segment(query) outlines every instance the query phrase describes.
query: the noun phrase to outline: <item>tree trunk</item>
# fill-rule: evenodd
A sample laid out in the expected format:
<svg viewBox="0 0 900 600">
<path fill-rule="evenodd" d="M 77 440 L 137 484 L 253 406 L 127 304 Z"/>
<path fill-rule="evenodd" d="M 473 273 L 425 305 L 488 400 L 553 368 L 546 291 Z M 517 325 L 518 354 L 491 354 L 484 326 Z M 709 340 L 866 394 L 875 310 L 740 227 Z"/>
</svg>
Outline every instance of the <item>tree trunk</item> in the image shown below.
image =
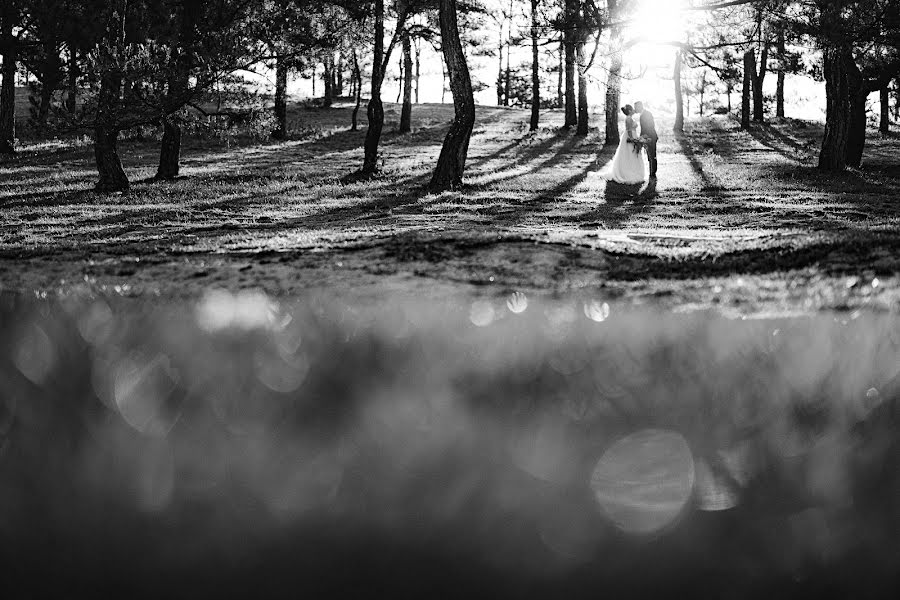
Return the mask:
<svg viewBox="0 0 900 600">
<path fill-rule="evenodd" d="M 589 131 L 589 119 L 587 89 L 587 84 L 585 58 L 585 42 L 583 38 L 578 39 L 576 55 L 577 55 L 578 89 L 578 119 L 576 131 L 576 135 L 586 135 Z"/>
<path fill-rule="evenodd" d="M 374 174 L 377 170 L 378 150 L 384 123 L 384 114 L 381 93 L 382 81 L 384 73 L 384 49 L 383 45 L 384 29 L 384 0 L 375 0 L 374 44 L 373 61 L 371 83 L 371 95 L 367 108 L 368 127 L 364 145 L 364 159 L 362 173 L 366 175 Z"/>
<path fill-rule="evenodd" d="M 503 26 L 501 22 L 498 41 L 498 69 L 496 87 L 497 105 L 502 107 L 504 96 L 503 76 L 504 66 L 504 47 Z"/>
<path fill-rule="evenodd" d="M 511 86 L 510 49 L 510 38 L 508 35 L 506 45 L 506 62 L 504 78 L 504 106 L 510 106 Z"/>
<path fill-rule="evenodd" d="M 415 44 L 415 72 L 414 76 L 415 84 L 415 98 L 414 102 L 419 105 L 420 101 L 420 47 L 418 41 Z"/>
<path fill-rule="evenodd" d="M 733 89 L 731 85 L 730 85 L 726 88 L 727 102 L 727 110 L 729 114 L 732 112 L 732 93 Z"/>
<path fill-rule="evenodd" d="M 533 131 L 538 130 L 540 118 L 540 74 L 539 45 L 538 10 L 539 0 L 531 0 L 531 34 L 532 56 L 532 92 L 531 105 L 530 130 Z"/>
<path fill-rule="evenodd" d="M 127 0 L 116 0 L 107 21 L 106 40 L 101 46 L 100 56 L 101 64 L 100 90 L 98 95 L 94 147 L 95 161 L 99 177 L 94 189 L 101 192 L 111 192 L 128 191 L 129 183 L 117 151 L 117 139 L 119 132 L 119 126 L 117 121 L 123 84 L 123 75 L 117 60 L 124 54 L 125 18 Z"/>
<path fill-rule="evenodd" d="M 767 69 L 768 47 L 764 42 L 760 58 L 759 70 L 757 71 L 754 64 L 752 83 L 753 107 L 753 120 L 756 122 L 764 122 L 764 99 L 763 84 Z"/>
<path fill-rule="evenodd" d="M 400 119 L 399 132 L 406 133 L 411 131 L 412 90 L 412 45 L 409 35 L 404 34 L 402 41 L 403 67 L 403 101 Z"/>
<path fill-rule="evenodd" d="M 278 140 L 282 140 L 286 138 L 287 134 L 287 79 L 288 71 L 287 62 L 281 52 L 276 52 L 276 79 L 275 88 L 274 109 L 276 124 L 275 130 L 271 133 L 271 137 Z"/>
<path fill-rule="evenodd" d="M 74 114 L 77 108 L 77 79 L 78 75 L 77 56 L 77 49 L 73 43 L 69 41 L 68 46 L 68 53 L 69 51 L 67 72 L 68 84 L 68 92 L 66 102 L 66 108 L 70 114 Z"/>
<path fill-rule="evenodd" d="M 861 73 L 852 57 L 852 54 L 848 54 L 845 68 L 848 76 L 848 80 L 850 100 L 850 116 L 846 150 L 846 165 L 855 168 L 861 168 L 865 143 L 867 122 L 866 117 L 866 101 L 869 91 Z"/>
<path fill-rule="evenodd" d="M 341 97 L 344 93 L 344 82 L 343 73 L 344 69 L 342 52 L 338 51 L 337 54 L 337 59 L 335 62 L 335 67 L 334 72 L 335 76 L 334 85 L 334 92 L 336 96 Z"/>
<path fill-rule="evenodd" d="M 675 100 L 675 107 L 676 109 L 673 130 L 676 133 L 683 133 L 684 129 L 684 101 L 681 77 L 682 61 L 683 60 L 682 49 L 677 49 L 673 73 L 674 88 Z"/>
<path fill-rule="evenodd" d="M 473 90 L 468 68 L 459 35 L 457 20 L 457 0 L 439 0 L 439 16 L 443 54 L 450 80 L 450 85 L 454 100 L 455 118 L 445 138 L 438 161 L 429 188 L 434 191 L 442 191 L 455 188 L 461 185 L 468 151 L 469 142 L 475 121 L 475 108 Z"/>
<path fill-rule="evenodd" d="M 557 106 L 561 108 L 563 107 L 565 102 L 564 93 L 564 86 L 565 64 L 564 59 L 565 53 L 564 49 L 565 45 L 563 40 L 560 41 L 559 58 L 557 86 Z"/>
<path fill-rule="evenodd" d="M 847 71 L 847 63 L 852 60 L 849 49 L 841 47 L 828 47 L 823 51 L 826 94 L 826 127 L 818 164 L 819 169 L 830 171 L 843 170 L 846 166 L 847 148 L 851 117 L 850 94 L 850 77 Z"/>
<path fill-rule="evenodd" d="M 890 129 L 889 93 L 889 88 L 886 86 L 879 91 L 880 107 L 880 118 L 879 131 L 883 134 L 889 133 Z"/>
<path fill-rule="evenodd" d="M 61 66 L 55 38 L 50 38 L 44 42 L 43 47 L 44 54 L 43 67 L 43 77 L 41 81 L 40 98 L 36 122 L 41 127 L 46 126 L 51 108 L 53 94 L 58 87 L 62 79 Z"/>
<path fill-rule="evenodd" d="M 577 0 L 565 0 L 564 40 L 565 68 L 565 117 L 564 126 L 569 127 L 577 125 L 578 119 L 577 113 L 575 72 L 576 68 L 576 42 Z"/>
<path fill-rule="evenodd" d="M 779 27 L 777 42 L 778 62 L 776 93 L 776 117 L 781 118 L 785 118 L 784 101 L 785 67 L 785 37 L 783 27 Z"/>
<path fill-rule="evenodd" d="M 15 150 L 15 78 L 17 50 L 12 37 L 12 23 L 4 24 L 4 30 L 0 30 L 0 41 L 7 42 L 4 49 L 2 69 L 2 83 L 0 83 L 0 154 L 13 154 Z"/>
<path fill-rule="evenodd" d="M 748 130 L 750 126 L 751 100 L 751 93 L 753 73 L 755 72 L 755 57 L 753 49 L 745 51 L 743 58 L 743 80 L 741 110 L 742 110 L 741 119 L 741 129 Z"/>
<path fill-rule="evenodd" d="M 194 29 L 198 16 L 196 5 L 185 4 L 182 8 L 178 43 L 174 45 L 171 51 L 172 73 L 169 79 L 163 111 L 163 137 L 161 142 L 159 162 L 155 180 L 171 180 L 176 178 L 180 171 L 180 154 L 182 130 L 177 113 L 187 101 L 192 65 L 191 49 L 194 41 Z"/>
<path fill-rule="evenodd" d="M 157 173 L 154 179 L 161 180 L 173 180 L 179 175 L 180 169 L 181 128 L 179 123 L 172 118 L 166 118 L 163 123 L 164 129 L 164 133 L 161 143 L 159 163 Z"/>
<path fill-rule="evenodd" d="M 357 131 L 358 127 L 358 114 L 361 104 L 361 97 L 362 79 L 361 70 L 359 66 L 356 50 L 355 47 L 352 52 L 353 66 L 353 74 L 355 94 L 355 104 L 351 118 L 351 131 Z"/>
<path fill-rule="evenodd" d="M 609 62 L 607 84 L 605 98 L 605 145 L 617 145 L 621 139 L 618 127 L 619 117 L 619 109 L 621 90 L 621 72 L 623 64 L 621 45 L 621 31 L 617 28 L 612 32 L 611 51 Z M 616 5 L 610 4 L 611 10 Z"/>
<path fill-rule="evenodd" d="M 895 121 L 900 121 L 900 77 L 897 77 L 894 82 L 895 88 L 894 87 L 895 94 L 894 115 Z"/>
<path fill-rule="evenodd" d="M 331 51 L 327 51 L 325 59 L 325 66 L 323 78 L 324 82 L 324 88 L 323 107 L 329 107 L 333 104 L 334 90 L 333 55 Z"/>
</svg>

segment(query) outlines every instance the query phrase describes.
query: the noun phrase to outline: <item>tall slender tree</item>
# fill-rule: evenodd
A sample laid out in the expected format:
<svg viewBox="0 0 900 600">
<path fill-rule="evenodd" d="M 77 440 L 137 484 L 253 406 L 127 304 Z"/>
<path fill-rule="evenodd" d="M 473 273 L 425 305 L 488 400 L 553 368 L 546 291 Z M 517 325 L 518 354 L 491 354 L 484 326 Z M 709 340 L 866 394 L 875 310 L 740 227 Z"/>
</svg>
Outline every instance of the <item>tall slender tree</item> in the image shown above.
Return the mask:
<svg viewBox="0 0 900 600">
<path fill-rule="evenodd" d="M 454 102 L 454 120 L 444 140 L 439 158 L 429 186 L 432 191 L 442 191 L 459 187 L 462 183 L 470 139 L 476 118 L 473 89 L 469 71 L 459 34 L 457 11 L 457 0 L 439 0 L 439 18 L 442 51 L 450 81 L 450 86 Z"/>
</svg>

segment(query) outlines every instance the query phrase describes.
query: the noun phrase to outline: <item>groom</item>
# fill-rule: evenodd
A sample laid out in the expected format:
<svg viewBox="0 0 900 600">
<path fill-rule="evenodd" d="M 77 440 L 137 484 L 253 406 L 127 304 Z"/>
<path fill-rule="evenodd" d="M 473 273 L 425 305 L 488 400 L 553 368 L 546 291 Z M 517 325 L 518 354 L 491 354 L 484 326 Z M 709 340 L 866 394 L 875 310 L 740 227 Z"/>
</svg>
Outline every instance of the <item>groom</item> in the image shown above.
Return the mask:
<svg viewBox="0 0 900 600">
<path fill-rule="evenodd" d="M 640 114 L 639 125 L 640 123 L 640 136 L 650 139 L 645 145 L 649 164 L 649 177 L 655 180 L 657 172 L 657 147 L 658 135 L 656 131 L 654 117 L 650 111 L 645 110 L 641 101 L 635 101 L 634 106 L 635 112 Z"/>
</svg>

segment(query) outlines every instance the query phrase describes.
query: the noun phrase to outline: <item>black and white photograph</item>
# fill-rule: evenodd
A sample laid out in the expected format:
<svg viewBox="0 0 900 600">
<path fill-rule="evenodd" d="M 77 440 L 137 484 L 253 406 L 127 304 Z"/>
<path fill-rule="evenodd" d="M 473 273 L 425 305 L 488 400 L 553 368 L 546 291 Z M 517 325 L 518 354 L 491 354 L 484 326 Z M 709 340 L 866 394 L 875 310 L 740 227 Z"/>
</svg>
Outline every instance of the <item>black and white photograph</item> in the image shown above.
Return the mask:
<svg viewBox="0 0 900 600">
<path fill-rule="evenodd" d="M 0 596 L 18 599 L 420 598 L 427 599 L 900 598 L 900 0 L 0 0 Z"/>
</svg>

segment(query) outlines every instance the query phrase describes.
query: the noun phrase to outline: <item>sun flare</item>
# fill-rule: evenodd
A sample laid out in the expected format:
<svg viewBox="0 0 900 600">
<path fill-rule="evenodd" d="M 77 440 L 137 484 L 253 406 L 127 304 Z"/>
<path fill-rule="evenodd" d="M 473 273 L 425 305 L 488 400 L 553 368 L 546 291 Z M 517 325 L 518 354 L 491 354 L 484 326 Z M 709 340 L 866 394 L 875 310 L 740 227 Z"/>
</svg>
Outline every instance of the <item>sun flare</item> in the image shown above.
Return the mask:
<svg viewBox="0 0 900 600">
<path fill-rule="evenodd" d="M 659 98 L 668 96 L 672 84 L 670 69 L 673 63 L 674 49 L 670 42 L 684 41 L 687 33 L 688 19 L 688 0 L 639 0 L 637 7 L 629 17 L 625 35 L 627 46 L 625 60 L 626 64 L 631 66 L 632 76 L 637 77 L 625 83 L 630 96 L 645 98 Z"/>
<path fill-rule="evenodd" d="M 652 66 L 657 65 L 661 62 L 668 62 L 670 54 L 662 44 L 670 42 L 683 41 L 686 30 L 686 0 L 641 0 L 630 20 L 627 30 L 628 38 L 631 45 L 630 53 L 640 64 Z"/>
</svg>

